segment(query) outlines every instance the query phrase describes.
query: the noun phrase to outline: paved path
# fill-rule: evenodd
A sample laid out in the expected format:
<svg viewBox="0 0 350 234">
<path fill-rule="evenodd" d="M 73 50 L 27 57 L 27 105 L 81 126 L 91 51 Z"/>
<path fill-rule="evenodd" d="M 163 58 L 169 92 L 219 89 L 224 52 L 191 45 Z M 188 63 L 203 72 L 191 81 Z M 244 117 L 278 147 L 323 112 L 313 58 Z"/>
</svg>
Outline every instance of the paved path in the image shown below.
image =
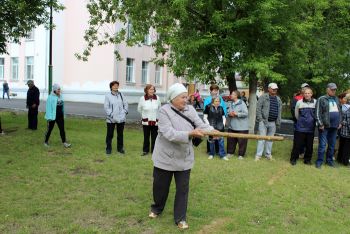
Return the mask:
<svg viewBox="0 0 350 234">
<path fill-rule="evenodd" d="M 65 110 L 67 115 L 84 116 L 82 117 L 99 118 L 104 119 L 105 117 L 103 106 L 103 104 L 90 103 L 74 102 L 65 102 Z M 22 111 L 26 111 L 26 103 L 24 99 L 0 99 L 0 109 L 8 109 Z M 127 117 L 127 123 L 134 123 L 140 120 L 141 116 L 137 111 L 137 104 L 129 104 L 129 113 Z M 293 126 L 292 121 L 288 120 L 282 120 L 281 128 L 277 132 L 278 134 L 287 135 L 293 135 Z M 45 101 L 41 101 L 39 108 L 40 113 L 45 111 L 45 105 L 46 105 Z"/>
</svg>

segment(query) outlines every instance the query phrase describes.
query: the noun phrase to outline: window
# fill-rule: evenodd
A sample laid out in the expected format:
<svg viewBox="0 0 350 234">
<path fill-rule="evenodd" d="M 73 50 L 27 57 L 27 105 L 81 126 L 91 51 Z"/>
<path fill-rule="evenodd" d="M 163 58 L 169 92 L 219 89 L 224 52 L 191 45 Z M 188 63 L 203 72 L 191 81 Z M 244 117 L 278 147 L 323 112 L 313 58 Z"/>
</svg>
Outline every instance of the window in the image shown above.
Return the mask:
<svg viewBox="0 0 350 234">
<path fill-rule="evenodd" d="M 34 39 L 34 30 L 33 30 L 31 31 L 30 31 L 26 38 L 26 41 L 33 41 Z"/>
<path fill-rule="evenodd" d="M 128 58 L 127 57 L 126 72 L 126 82 L 129 82 L 130 83 L 134 82 L 134 59 Z"/>
<path fill-rule="evenodd" d="M 161 85 L 162 75 L 162 67 L 158 65 L 156 65 L 155 72 L 155 84 L 160 85 Z"/>
<path fill-rule="evenodd" d="M 0 80 L 4 80 L 4 58 L 0 58 Z"/>
<path fill-rule="evenodd" d="M 12 57 L 11 60 L 11 79 L 14 80 L 18 80 L 18 57 Z"/>
<path fill-rule="evenodd" d="M 33 80 L 34 78 L 34 57 L 33 56 L 27 57 L 26 58 L 25 63 L 26 61 L 25 70 L 25 79 L 28 80 Z"/>
<path fill-rule="evenodd" d="M 133 27 L 131 21 L 129 20 L 127 24 L 127 39 L 131 39 L 131 38 L 133 34 L 133 31 L 132 33 L 133 29 L 132 30 Z"/>
<path fill-rule="evenodd" d="M 144 39 L 143 44 L 147 45 L 151 45 L 151 39 L 149 34 L 145 35 Z"/>
<path fill-rule="evenodd" d="M 142 84 L 147 84 L 148 82 L 148 62 L 144 61 L 142 61 L 142 81 L 141 79 Z"/>
</svg>

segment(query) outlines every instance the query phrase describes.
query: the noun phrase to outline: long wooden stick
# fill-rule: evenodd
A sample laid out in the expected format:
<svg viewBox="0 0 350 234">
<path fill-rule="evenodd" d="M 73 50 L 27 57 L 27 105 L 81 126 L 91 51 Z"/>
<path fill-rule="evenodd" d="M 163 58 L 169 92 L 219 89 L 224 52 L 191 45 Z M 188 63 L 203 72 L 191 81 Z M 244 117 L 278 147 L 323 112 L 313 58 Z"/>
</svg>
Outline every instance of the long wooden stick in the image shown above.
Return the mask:
<svg viewBox="0 0 350 234">
<path fill-rule="evenodd" d="M 266 136 L 251 134 L 232 133 L 224 132 L 216 132 L 206 131 L 205 130 L 204 135 L 210 136 L 221 137 L 226 137 L 250 139 L 260 140 L 277 141 L 283 141 L 284 139 L 284 137 L 278 136 Z"/>
</svg>

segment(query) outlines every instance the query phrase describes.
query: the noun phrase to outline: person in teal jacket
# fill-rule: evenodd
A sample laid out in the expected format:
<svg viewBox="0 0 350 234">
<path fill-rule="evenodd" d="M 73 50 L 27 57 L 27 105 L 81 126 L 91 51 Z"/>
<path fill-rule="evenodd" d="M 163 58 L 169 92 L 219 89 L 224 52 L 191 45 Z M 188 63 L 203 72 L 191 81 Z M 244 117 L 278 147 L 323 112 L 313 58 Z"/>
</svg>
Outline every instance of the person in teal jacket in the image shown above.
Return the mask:
<svg viewBox="0 0 350 234">
<path fill-rule="evenodd" d="M 45 140 L 44 145 L 48 147 L 49 146 L 48 141 L 55 124 L 56 122 L 57 124 L 59 129 L 62 142 L 64 147 L 67 148 L 71 146 L 71 144 L 66 141 L 66 136 L 64 128 L 64 102 L 61 94 L 61 90 L 59 85 L 58 84 L 54 84 L 52 88 L 52 92 L 48 97 L 46 104 L 46 111 L 45 118 L 47 121 L 47 130 L 45 134 Z"/>
</svg>

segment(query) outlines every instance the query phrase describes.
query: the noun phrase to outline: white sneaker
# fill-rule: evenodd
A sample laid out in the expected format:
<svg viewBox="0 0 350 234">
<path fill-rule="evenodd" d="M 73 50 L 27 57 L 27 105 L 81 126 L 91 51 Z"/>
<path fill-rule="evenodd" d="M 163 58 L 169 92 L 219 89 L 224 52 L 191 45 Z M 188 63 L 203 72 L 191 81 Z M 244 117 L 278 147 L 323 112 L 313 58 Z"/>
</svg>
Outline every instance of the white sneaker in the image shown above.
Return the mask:
<svg viewBox="0 0 350 234">
<path fill-rule="evenodd" d="M 266 157 L 268 160 L 272 160 L 272 155 L 266 155 Z"/>
<path fill-rule="evenodd" d="M 49 147 L 49 144 L 45 142 L 44 141 L 44 146 L 47 147 Z"/>
<path fill-rule="evenodd" d="M 209 160 L 213 159 L 213 156 L 212 155 L 209 155 L 208 159 L 211 159 Z"/>
<path fill-rule="evenodd" d="M 255 156 L 255 161 L 259 161 L 261 158 L 261 156 Z"/>
<path fill-rule="evenodd" d="M 3 130 L 0 134 L 3 135 L 5 135 L 5 132 Z"/>
<path fill-rule="evenodd" d="M 240 160 L 244 159 L 243 156 L 238 156 L 239 161 Z"/>
<path fill-rule="evenodd" d="M 234 157 L 234 154 L 227 154 L 227 157 L 230 158 Z"/>
<path fill-rule="evenodd" d="M 225 156 L 221 159 L 226 161 L 230 160 Z"/>
<path fill-rule="evenodd" d="M 71 147 L 71 144 L 66 142 L 63 143 L 63 144 L 65 148 L 67 148 Z"/>
</svg>

